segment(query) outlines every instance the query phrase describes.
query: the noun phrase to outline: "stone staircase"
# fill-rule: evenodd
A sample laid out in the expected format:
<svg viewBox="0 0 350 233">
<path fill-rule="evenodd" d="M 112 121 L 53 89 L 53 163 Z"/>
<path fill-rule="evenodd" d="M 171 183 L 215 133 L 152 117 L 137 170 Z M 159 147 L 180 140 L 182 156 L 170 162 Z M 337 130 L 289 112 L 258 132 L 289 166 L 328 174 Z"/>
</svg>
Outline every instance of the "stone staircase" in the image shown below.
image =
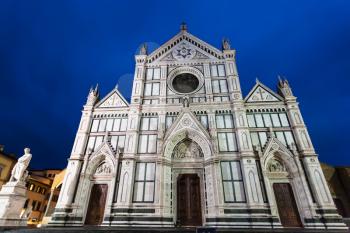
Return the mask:
<svg viewBox="0 0 350 233">
<path fill-rule="evenodd" d="M 34 232 L 43 233 L 106 233 L 232 233 L 271 233 L 350 233 L 350 230 L 322 230 L 318 229 L 316 230 L 299 228 L 293 229 L 224 229 L 206 230 L 203 228 L 199 231 L 195 228 L 135 228 L 107 227 L 56 227 L 48 228 L 42 227 L 44 228 L 0 228 L 0 232 L 17 233 L 36 233 Z"/>
</svg>

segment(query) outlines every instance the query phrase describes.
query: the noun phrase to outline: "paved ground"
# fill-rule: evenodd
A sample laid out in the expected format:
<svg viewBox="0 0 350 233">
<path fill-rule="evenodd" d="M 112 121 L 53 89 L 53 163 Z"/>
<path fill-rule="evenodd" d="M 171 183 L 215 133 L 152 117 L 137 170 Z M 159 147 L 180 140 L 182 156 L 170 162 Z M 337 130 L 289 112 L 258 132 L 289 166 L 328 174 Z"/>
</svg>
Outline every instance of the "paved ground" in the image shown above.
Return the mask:
<svg viewBox="0 0 350 233">
<path fill-rule="evenodd" d="M 67 227 L 65 228 L 36 228 L 8 229 L 0 228 L 0 232 L 15 233 L 36 233 L 34 232 L 43 233 L 81 233 L 79 232 L 88 233 L 164 233 L 196 233 L 196 228 L 131 228 L 109 227 L 74 227 L 76 228 Z M 261 233 L 265 232 L 272 233 L 350 233 L 350 231 L 338 230 L 339 231 L 329 230 L 318 230 L 296 229 L 241 229 L 217 229 L 216 232 L 219 233 Z M 200 233 L 211 233 L 214 231 L 203 231 Z"/>
</svg>

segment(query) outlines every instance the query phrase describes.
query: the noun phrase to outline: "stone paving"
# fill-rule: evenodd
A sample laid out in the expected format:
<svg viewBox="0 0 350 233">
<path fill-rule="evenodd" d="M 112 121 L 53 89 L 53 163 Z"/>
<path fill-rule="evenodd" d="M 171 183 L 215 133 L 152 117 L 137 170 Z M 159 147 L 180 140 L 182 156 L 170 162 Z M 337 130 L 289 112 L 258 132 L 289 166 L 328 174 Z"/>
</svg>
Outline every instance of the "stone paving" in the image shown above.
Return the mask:
<svg viewBox="0 0 350 233">
<path fill-rule="evenodd" d="M 36 233 L 34 232 L 43 233 L 81 233 L 79 232 L 86 233 L 144 233 L 181 233 L 196 233 L 196 228 L 131 228 L 109 227 L 74 227 L 76 228 L 68 227 L 62 228 L 61 226 L 56 228 L 22 228 L 10 229 L 0 228 L 0 232 L 15 233 Z M 217 233 L 262 233 L 266 232 L 271 233 L 334 233 L 350 233 L 350 231 L 344 230 L 314 230 L 304 229 L 299 229 L 216 229 Z M 215 231 L 211 231 L 197 231 L 203 233 L 214 233 Z"/>
</svg>

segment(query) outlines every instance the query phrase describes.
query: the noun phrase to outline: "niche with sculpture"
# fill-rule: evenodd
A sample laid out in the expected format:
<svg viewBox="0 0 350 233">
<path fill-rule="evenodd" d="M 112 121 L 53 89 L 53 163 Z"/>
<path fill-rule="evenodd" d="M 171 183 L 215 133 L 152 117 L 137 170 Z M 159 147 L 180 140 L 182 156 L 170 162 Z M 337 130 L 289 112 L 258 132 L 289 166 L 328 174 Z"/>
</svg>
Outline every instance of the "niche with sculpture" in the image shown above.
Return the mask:
<svg viewBox="0 0 350 233">
<path fill-rule="evenodd" d="M 277 159 L 273 158 L 271 159 L 270 159 L 267 165 L 267 168 L 268 172 L 275 173 L 286 172 L 286 169 L 283 163 Z"/>
<path fill-rule="evenodd" d="M 104 175 L 109 175 L 112 171 L 112 170 L 109 164 L 105 162 L 103 162 L 96 168 L 94 176 L 95 174 L 95 176 Z"/>
</svg>

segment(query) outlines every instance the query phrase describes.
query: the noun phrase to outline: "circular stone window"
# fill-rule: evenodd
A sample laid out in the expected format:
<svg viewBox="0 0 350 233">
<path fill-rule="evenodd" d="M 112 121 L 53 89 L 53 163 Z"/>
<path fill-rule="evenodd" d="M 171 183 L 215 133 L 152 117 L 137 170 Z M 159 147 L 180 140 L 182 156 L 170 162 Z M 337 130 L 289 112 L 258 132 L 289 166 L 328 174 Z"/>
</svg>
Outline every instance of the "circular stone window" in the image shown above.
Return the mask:
<svg viewBox="0 0 350 233">
<path fill-rule="evenodd" d="M 195 75 L 188 73 L 182 73 L 173 78 L 172 82 L 172 86 L 175 91 L 181 93 L 187 94 L 193 92 L 197 89 L 199 85 L 199 81 L 197 77 Z"/>
</svg>

